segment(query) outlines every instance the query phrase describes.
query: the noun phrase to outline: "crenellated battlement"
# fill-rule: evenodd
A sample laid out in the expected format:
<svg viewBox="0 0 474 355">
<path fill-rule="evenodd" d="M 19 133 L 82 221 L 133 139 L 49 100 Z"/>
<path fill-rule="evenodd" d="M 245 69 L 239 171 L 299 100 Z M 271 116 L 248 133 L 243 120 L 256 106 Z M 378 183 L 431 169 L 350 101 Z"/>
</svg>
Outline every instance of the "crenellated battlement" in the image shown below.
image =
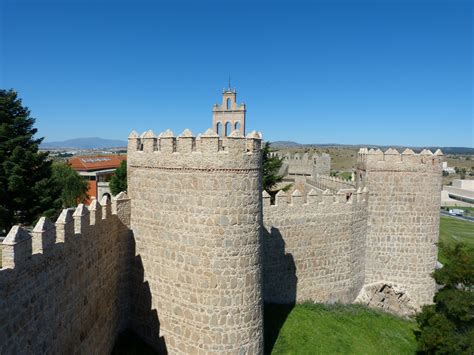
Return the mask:
<svg viewBox="0 0 474 355">
<path fill-rule="evenodd" d="M 263 206 L 270 209 L 283 208 L 290 208 L 296 206 L 305 206 L 305 208 L 311 208 L 311 206 L 329 206 L 345 204 L 362 205 L 366 207 L 369 193 L 367 188 L 360 188 L 358 189 L 341 189 L 335 193 L 330 191 L 329 189 L 323 191 L 319 189 L 311 189 L 308 193 L 304 195 L 296 188 L 292 193 L 288 193 L 281 190 L 275 195 L 274 201 L 271 201 L 271 196 L 264 190 L 262 194 Z"/>
<path fill-rule="evenodd" d="M 254 131 L 245 136 L 245 105 L 237 105 L 235 89 L 223 92 L 222 104 L 213 108 L 213 128 L 195 136 L 188 128 L 177 136 L 169 129 L 156 135 L 151 129 L 140 134 L 132 130 L 128 138 L 127 173 L 128 195 L 122 192 L 112 201 L 106 196 L 89 204 L 63 210 L 54 224 L 43 216 L 31 231 L 14 225 L 1 245 L 3 267 L 0 271 L 0 317 L 4 322 L 0 338 L 0 353 L 110 353 L 118 334 L 128 327 L 159 353 L 237 353 L 264 354 L 263 303 L 292 304 L 303 301 L 352 303 L 358 296 L 367 304 L 396 311 L 400 303 L 423 305 L 431 302 L 436 289 L 431 274 L 436 266 L 441 182 L 442 152 L 425 150 L 416 155 L 413 151 L 359 149 L 354 182 L 330 176 L 331 158 L 329 154 L 271 152 L 271 156 L 282 158 L 280 172 L 284 184 L 291 183 L 292 192 L 279 191 L 273 198 L 263 190 L 262 135 Z"/>
<path fill-rule="evenodd" d="M 89 208 L 82 203 L 76 208 L 63 209 L 55 224 L 45 217 L 41 217 L 33 229 L 31 233 L 19 226 L 12 227 L 2 244 L 2 269 L 20 268 L 26 266 L 30 266 L 29 262 L 34 254 L 42 254 L 46 256 L 52 253 L 56 245 L 62 243 L 69 245 L 74 244 L 74 240 L 79 240 L 81 236 L 90 235 L 99 238 L 102 232 L 101 227 L 112 228 L 111 223 L 115 222 L 117 213 L 112 214 L 112 206 L 120 215 L 128 214 L 121 211 L 124 207 L 129 208 L 129 201 L 128 197 L 125 193 L 121 193 L 118 199 L 114 199 L 112 203 L 107 195 L 103 197 L 101 203 L 94 199 Z"/>
<path fill-rule="evenodd" d="M 317 174 L 329 174 L 331 161 L 330 155 L 325 153 L 319 154 L 311 154 L 307 153 L 301 154 L 297 153 L 291 154 L 288 152 L 284 154 L 280 152 L 272 152 L 270 155 L 282 159 L 282 167 L 278 174 L 285 175 L 295 175 L 314 176 Z"/>
<path fill-rule="evenodd" d="M 131 132 L 128 138 L 128 153 L 139 152 L 148 153 L 155 152 L 161 154 L 191 154 L 195 153 L 199 154 L 230 153 L 236 153 L 238 152 L 250 154 L 257 154 L 260 150 L 262 137 L 258 132 L 254 131 L 244 136 L 236 130 L 226 137 L 221 137 L 209 128 L 206 132 L 195 137 L 189 129 L 185 129 L 180 135 L 175 136 L 173 132 L 169 129 L 156 136 L 150 129 L 140 135 L 135 131 Z"/>
<path fill-rule="evenodd" d="M 20 226 L 13 226 L 1 245 L 2 267 L 0 271 L 0 317 L 4 331 L 0 336 L 0 354 L 39 352 L 47 353 L 110 353 L 116 338 L 129 324 L 130 297 L 130 270 L 132 266 L 133 251 L 132 234 L 127 224 L 130 219 L 130 200 L 125 193 L 121 193 L 112 201 L 105 196 L 100 203 L 94 199 L 88 208 L 82 204 L 75 208 L 63 209 L 55 224 L 45 217 L 40 218 L 31 232 Z"/>
<path fill-rule="evenodd" d="M 146 131 L 140 136 L 133 130 L 128 139 L 128 165 L 132 168 L 136 167 L 170 169 L 178 170 L 187 169 L 213 170 L 218 169 L 232 169 L 236 170 L 254 168 L 261 159 L 260 151 L 262 136 L 254 130 L 245 137 L 237 131 L 232 132 L 228 137 L 220 137 L 210 129 L 195 138 L 190 130 L 186 129 L 177 138 L 171 130 L 160 133 L 157 137 L 152 131 Z"/>
<path fill-rule="evenodd" d="M 306 183 L 321 190 L 325 190 L 328 189 L 333 192 L 336 192 L 340 190 L 353 189 L 356 187 L 354 183 L 350 181 L 337 177 L 326 175 L 317 174 L 315 176 L 306 179 Z"/>
<path fill-rule="evenodd" d="M 316 163 L 319 160 L 323 158 L 326 159 L 330 159 L 330 155 L 326 153 L 322 153 L 320 154 L 316 153 L 312 154 L 306 153 L 301 154 L 299 153 L 293 153 L 293 154 L 288 152 L 283 154 L 283 153 L 276 151 L 278 152 L 273 152 L 272 151 L 271 156 L 276 156 L 284 160 L 285 161 L 297 161 L 312 162 Z"/>
<path fill-rule="evenodd" d="M 368 227 L 366 247 L 366 284 L 372 284 L 384 280 L 406 287 L 410 295 L 420 304 L 431 303 L 435 290 L 435 284 L 431 274 L 436 263 L 437 253 L 436 245 L 439 228 L 439 213 L 443 154 L 439 149 L 434 153 L 425 149 L 417 154 L 412 149 L 406 149 L 401 153 L 392 148 L 385 151 L 364 148 L 359 150 L 356 175 L 357 186 L 366 187 L 370 190 L 370 201 L 368 211 Z"/>
<path fill-rule="evenodd" d="M 304 301 L 310 299 L 316 302 L 353 302 L 364 282 L 365 238 L 367 229 L 368 189 L 344 189 L 334 193 L 328 190 L 311 189 L 306 195 L 297 190 L 290 194 L 280 191 L 275 197 L 275 205 L 270 204 L 270 195 L 263 193 L 263 256 L 264 298 L 266 302 L 281 303 L 291 303 Z"/>
<path fill-rule="evenodd" d="M 358 153 L 358 157 L 357 164 L 359 169 L 366 170 L 368 169 L 373 170 L 418 171 L 424 171 L 431 170 L 436 171 L 441 170 L 443 153 L 438 149 L 434 154 L 430 150 L 424 149 L 418 154 L 414 153 L 414 151 L 410 149 L 406 149 L 400 154 L 396 149 L 390 148 L 384 152 L 379 149 L 373 149 L 361 148 Z"/>
<path fill-rule="evenodd" d="M 156 136 L 149 130 L 140 137 L 134 132 L 129 139 L 128 164 L 128 191 L 132 201 L 131 227 L 133 231 L 137 250 L 145 269 L 153 301 L 160 318 L 160 332 L 165 337 L 169 353 L 240 353 L 259 354 L 263 352 L 261 296 L 260 219 L 262 209 L 260 196 L 261 180 L 261 135 L 254 131 L 245 137 L 235 129 L 229 136 L 220 137 L 211 129 L 196 137 L 188 129 L 177 137 L 169 130 Z M 136 323 L 147 329 L 153 327 L 148 319 L 137 316 Z M 151 345 L 158 340 L 148 332 L 140 332 Z M 221 314 L 225 304 L 226 315 Z M 190 322 L 184 320 L 183 313 Z"/>
</svg>

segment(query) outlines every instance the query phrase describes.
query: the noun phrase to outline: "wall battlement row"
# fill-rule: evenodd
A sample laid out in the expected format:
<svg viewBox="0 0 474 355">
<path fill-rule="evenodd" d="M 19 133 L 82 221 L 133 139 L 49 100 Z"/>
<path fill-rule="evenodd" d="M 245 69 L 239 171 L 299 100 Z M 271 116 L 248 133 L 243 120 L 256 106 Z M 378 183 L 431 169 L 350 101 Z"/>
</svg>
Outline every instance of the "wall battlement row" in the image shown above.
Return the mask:
<svg viewBox="0 0 474 355">
<path fill-rule="evenodd" d="M 0 354 L 31 353 L 43 353 L 58 354 L 62 353 L 105 354 L 110 353 L 118 334 L 128 327 L 130 309 L 131 271 L 133 252 L 132 234 L 127 225 L 130 220 L 130 200 L 125 193 L 120 193 L 112 203 L 106 196 L 99 202 L 94 200 L 89 208 L 81 204 L 75 209 L 64 209 L 55 224 L 42 216 L 31 233 L 19 226 L 13 226 L 1 245 L 3 266 L 0 270 L 0 317 L 2 321 L 0 335 Z"/>
<path fill-rule="evenodd" d="M 271 209 L 278 208 L 283 208 L 295 206 L 318 206 L 320 205 L 329 206 L 337 204 L 357 204 L 366 205 L 369 193 L 367 188 L 361 188 L 357 189 L 346 189 L 333 193 L 328 189 L 324 191 L 317 189 L 311 189 L 305 196 L 296 188 L 291 194 L 281 190 L 276 194 L 274 204 L 271 203 L 271 196 L 265 191 L 262 192 L 263 206 Z"/>
<path fill-rule="evenodd" d="M 200 153 L 204 154 L 225 153 L 236 153 L 240 152 L 250 154 L 255 154 L 260 152 L 262 137 L 260 133 L 254 131 L 245 136 L 241 135 L 237 130 L 233 131 L 229 136 L 220 138 L 212 129 L 208 129 L 206 132 L 195 137 L 189 129 L 185 129 L 177 138 L 171 130 L 167 130 L 161 133 L 157 137 L 150 129 L 140 135 L 133 130 L 128 137 L 128 153 L 135 152 L 166 154 L 191 154 Z"/>
<path fill-rule="evenodd" d="M 287 153 L 283 154 L 279 152 L 272 152 L 270 156 L 275 156 L 282 159 L 282 167 L 279 172 L 280 175 L 298 175 L 313 176 L 317 174 L 329 174 L 331 161 L 329 154 L 324 153 L 320 155 L 316 154 L 312 155 L 308 153 L 301 154 L 297 153 L 293 154 Z"/>
<path fill-rule="evenodd" d="M 303 154 L 297 153 L 292 154 L 288 152 L 284 154 L 279 152 L 272 152 L 271 154 L 272 156 L 276 156 L 282 159 L 287 160 L 295 160 L 308 161 L 312 161 L 314 162 L 319 159 L 324 158 L 330 159 L 330 155 L 326 153 L 319 154 L 315 153 L 314 154 L 304 153 Z"/>
<path fill-rule="evenodd" d="M 41 217 L 33 229 L 31 233 L 19 226 L 12 227 L 2 244 L 2 269 L 17 268 L 25 266 L 34 254 L 42 254 L 46 257 L 56 244 L 63 243 L 67 245 L 74 242 L 81 235 L 87 234 L 96 235 L 94 230 L 109 222 L 113 218 L 112 215 L 121 214 L 121 204 L 129 204 L 128 196 L 124 193 L 120 193 L 113 201 L 113 205 L 109 198 L 105 195 L 102 199 L 100 204 L 95 198 L 90 205 L 89 208 L 82 204 L 75 208 L 63 209 L 55 224 L 45 217 Z"/>
<path fill-rule="evenodd" d="M 361 148 L 358 153 L 358 166 L 363 169 L 386 170 L 437 170 L 441 169 L 442 158 L 443 154 L 439 149 L 434 153 L 426 149 L 417 154 L 412 149 L 406 149 L 400 154 L 396 149 L 390 148 L 384 152 L 379 149 L 373 149 Z"/>
<path fill-rule="evenodd" d="M 136 168 L 152 169 L 178 173 L 186 171 L 192 172 L 203 171 L 210 173 L 214 171 L 228 171 L 242 174 L 251 171 L 258 171 L 261 159 L 261 135 L 255 131 L 250 133 L 245 138 L 235 130 L 230 136 L 221 138 L 209 128 L 204 134 L 194 137 L 191 131 L 186 129 L 178 138 L 169 129 L 156 137 L 152 131 L 147 131 L 139 137 L 136 132 L 132 132 L 129 138 L 127 162 L 130 174 Z"/>
<path fill-rule="evenodd" d="M 308 194 L 306 203 L 297 189 L 287 198 L 287 194 L 280 192 L 276 199 L 276 205 L 271 205 L 267 195 L 263 194 L 263 279 L 264 301 L 272 303 L 282 303 L 291 304 L 308 300 L 316 302 L 353 302 L 364 282 L 365 238 L 367 229 L 368 189 L 347 191 L 341 191 L 335 194 L 328 190 L 324 191 L 313 189 Z"/>
<path fill-rule="evenodd" d="M 342 189 L 353 189 L 357 186 L 353 182 L 336 177 L 333 176 L 316 174 L 316 175 L 310 178 L 306 179 L 306 183 L 310 185 L 319 189 L 324 190 L 328 189 L 333 192 L 336 192 Z"/>
</svg>

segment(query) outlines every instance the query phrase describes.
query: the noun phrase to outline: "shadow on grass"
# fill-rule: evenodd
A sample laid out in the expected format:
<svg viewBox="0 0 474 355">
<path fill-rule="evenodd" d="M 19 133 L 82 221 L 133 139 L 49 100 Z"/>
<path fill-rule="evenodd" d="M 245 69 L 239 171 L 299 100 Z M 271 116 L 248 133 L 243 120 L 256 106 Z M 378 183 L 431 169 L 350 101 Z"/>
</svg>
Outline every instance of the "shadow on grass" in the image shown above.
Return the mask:
<svg viewBox="0 0 474 355">
<path fill-rule="evenodd" d="M 288 316 L 291 312 L 294 307 L 294 304 L 290 305 L 272 304 L 264 304 L 264 353 L 270 355 L 278 338 L 280 331 L 284 324 Z"/>
<path fill-rule="evenodd" d="M 270 230 L 263 228 L 263 277 L 264 319 L 264 354 L 271 354 L 279 335 L 280 331 L 284 324 L 288 316 L 294 307 L 296 302 L 296 294 L 298 279 L 296 275 L 296 267 L 294 259 L 291 253 L 287 253 L 284 239 L 279 229 L 271 226 Z"/>
</svg>

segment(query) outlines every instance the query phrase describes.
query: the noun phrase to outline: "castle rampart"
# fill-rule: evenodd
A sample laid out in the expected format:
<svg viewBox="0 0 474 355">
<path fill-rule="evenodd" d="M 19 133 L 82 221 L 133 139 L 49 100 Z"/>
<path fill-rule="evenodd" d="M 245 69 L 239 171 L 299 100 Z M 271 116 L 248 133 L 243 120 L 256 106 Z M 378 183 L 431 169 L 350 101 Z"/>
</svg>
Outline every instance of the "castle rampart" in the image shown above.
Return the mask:
<svg viewBox="0 0 474 355">
<path fill-rule="evenodd" d="M 18 226 L 13 227 L 2 244 L 2 268 L 0 274 L 0 354 L 31 353 L 86 353 L 91 354 L 110 353 L 118 333 L 126 327 L 128 310 L 127 252 L 130 235 L 127 227 L 117 216 L 129 216 L 128 198 L 122 193 L 114 203 L 116 214 L 112 214 L 110 201 L 105 197 L 100 205 L 95 199 L 89 209 L 82 205 L 75 209 L 64 209 L 55 224 L 43 217 L 39 220 L 31 233 Z"/>
<path fill-rule="evenodd" d="M 318 174 L 314 176 L 306 179 L 306 183 L 323 191 L 327 189 L 334 193 L 341 190 L 349 189 L 354 189 L 356 185 L 351 182 L 340 178 L 327 175 L 320 175 Z"/>
<path fill-rule="evenodd" d="M 359 187 L 367 187 L 370 192 L 369 203 L 366 261 L 366 283 L 370 284 L 383 281 L 403 287 L 418 306 L 432 302 L 435 289 L 435 281 L 431 276 L 437 260 L 437 246 L 439 231 L 439 214 L 441 183 L 442 153 L 438 150 L 435 154 L 425 149 L 418 155 L 408 149 L 401 154 L 393 148 L 386 151 L 361 149 L 358 156 L 356 180 Z"/>
<path fill-rule="evenodd" d="M 145 270 L 144 276 L 152 294 L 151 307 L 157 311 L 160 322 L 160 329 L 170 353 L 242 353 L 257 354 L 263 351 L 263 321 L 262 316 L 260 228 L 261 222 L 261 157 L 260 150 L 261 138 L 255 131 L 246 138 L 235 132 L 223 139 L 210 130 L 196 138 L 186 130 L 176 138 L 170 130 L 156 137 L 150 130 L 140 137 L 135 133 L 130 134 L 128 156 L 128 191 L 132 199 L 132 214 L 131 225 L 134 232 L 137 253 L 140 257 Z M 152 344 L 159 334 L 143 332 L 139 334 Z M 135 319 L 136 323 L 146 323 L 146 319 Z"/>
<path fill-rule="evenodd" d="M 274 205 L 270 205 L 270 196 L 264 192 L 263 199 L 264 231 L 263 238 L 264 301 L 274 303 L 291 303 L 308 300 L 319 302 L 353 302 L 364 283 L 365 253 L 365 240 L 367 225 L 367 202 L 368 192 L 359 190 L 341 191 L 335 194 L 327 190 L 323 192 L 312 190 L 305 197 L 296 189 L 289 197 L 282 190 L 277 194 Z"/>
<path fill-rule="evenodd" d="M 305 153 L 301 154 L 297 153 L 293 154 L 287 153 L 283 154 L 279 152 L 272 153 L 272 154 L 284 160 L 279 175 L 300 176 L 306 176 L 329 175 L 330 171 L 331 159 L 328 153 L 320 154 L 322 155 Z"/>
<path fill-rule="evenodd" d="M 284 159 L 280 174 L 293 183 L 292 193 L 278 192 L 272 202 L 269 194 L 262 190 L 261 135 L 255 131 L 244 137 L 246 106 L 236 104 L 236 92 L 230 88 L 224 91 L 222 103 L 213 107 L 213 128 L 196 137 L 187 128 L 177 138 L 170 129 L 158 135 L 149 130 L 140 135 L 133 131 L 128 138 L 128 196 L 121 192 L 112 203 L 105 197 L 102 201 L 63 210 L 55 224 L 42 217 L 31 233 L 18 226 L 12 228 L 2 245 L 3 267 L 0 271 L 0 354 L 19 353 L 109 354 L 119 331 L 130 329 L 161 353 L 182 354 L 263 354 L 263 302 L 290 304 L 308 300 L 319 302 L 359 302 L 402 314 L 413 314 L 421 305 L 432 302 L 436 285 L 431 276 L 437 260 L 442 153 L 423 150 L 419 155 L 408 149 L 401 154 L 392 148 L 387 151 L 360 149 L 354 183 L 329 176 L 331 159 L 328 154 L 274 154 Z"/>
</svg>

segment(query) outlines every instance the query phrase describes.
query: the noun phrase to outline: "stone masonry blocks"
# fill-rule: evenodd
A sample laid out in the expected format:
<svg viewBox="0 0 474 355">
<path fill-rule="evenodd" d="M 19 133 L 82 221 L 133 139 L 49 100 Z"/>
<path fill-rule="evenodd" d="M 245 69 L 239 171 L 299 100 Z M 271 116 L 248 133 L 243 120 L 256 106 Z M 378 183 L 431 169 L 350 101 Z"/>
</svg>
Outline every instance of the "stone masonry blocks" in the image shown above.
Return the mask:
<svg viewBox="0 0 474 355">
<path fill-rule="evenodd" d="M 247 150 L 246 138 L 240 137 L 221 139 L 211 132 L 207 132 L 199 138 L 194 151 L 189 149 L 193 144 L 186 143 L 187 151 L 180 149 L 179 139 L 177 149 L 172 151 L 129 151 L 128 161 L 129 171 L 129 194 L 132 200 L 132 217 L 131 222 L 136 244 L 136 254 L 140 256 L 144 271 L 144 280 L 148 283 L 151 293 L 151 307 L 157 311 L 160 325 L 159 331 L 166 341 L 166 347 L 169 353 L 202 353 L 257 354 L 263 352 L 262 286 L 260 245 L 261 199 L 260 153 Z M 159 334 L 142 334 L 151 343 Z M 136 324 L 147 321 L 136 314 Z M 259 138 L 251 139 L 259 143 Z"/>
</svg>

